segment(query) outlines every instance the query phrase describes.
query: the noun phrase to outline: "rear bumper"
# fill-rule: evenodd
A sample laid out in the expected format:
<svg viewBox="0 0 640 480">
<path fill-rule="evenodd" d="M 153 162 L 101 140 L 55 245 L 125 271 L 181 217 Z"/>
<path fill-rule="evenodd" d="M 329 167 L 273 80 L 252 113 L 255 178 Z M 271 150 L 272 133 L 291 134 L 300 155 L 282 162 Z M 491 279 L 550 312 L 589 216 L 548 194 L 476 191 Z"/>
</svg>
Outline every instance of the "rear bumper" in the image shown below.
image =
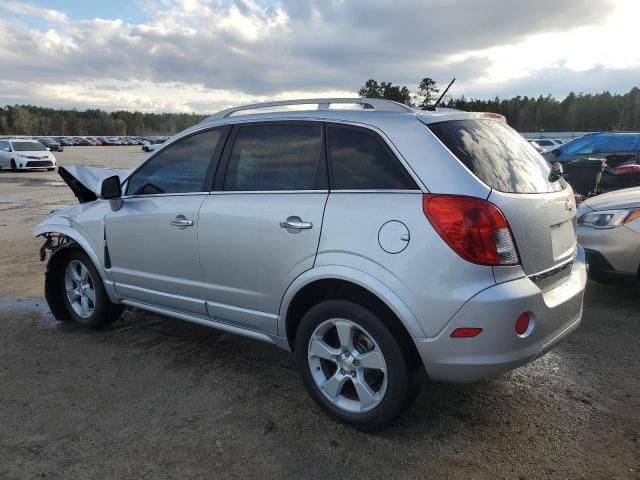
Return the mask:
<svg viewBox="0 0 640 480">
<path fill-rule="evenodd" d="M 583 297 L 586 281 L 585 252 L 578 246 L 578 253 L 570 275 L 562 283 L 543 293 L 529 278 L 522 278 L 493 286 L 481 292 L 471 299 L 460 309 L 441 333 L 435 338 L 414 339 L 428 374 L 433 380 L 461 383 L 468 383 L 495 376 L 534 360 L 544 354 L 579 325 L 582 314 Z M 520 337 L 515 333 L 515 320 L 527 311 L 535 324 L 528 335 Z M 451 338 L 451 332 L 460 327 L 476 327 L 484 329 L 478 336 L 471 338 Z"/>
</svg>

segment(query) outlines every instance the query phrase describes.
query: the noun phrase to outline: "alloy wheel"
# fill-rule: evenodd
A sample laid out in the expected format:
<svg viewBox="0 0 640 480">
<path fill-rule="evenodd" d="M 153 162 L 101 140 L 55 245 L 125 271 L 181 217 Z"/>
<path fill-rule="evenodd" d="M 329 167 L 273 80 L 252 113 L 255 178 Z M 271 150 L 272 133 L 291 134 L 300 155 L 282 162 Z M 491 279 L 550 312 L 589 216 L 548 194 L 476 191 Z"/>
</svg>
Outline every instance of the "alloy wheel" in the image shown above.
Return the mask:
<svg viewBox="0 0 640 480">
<path fill-rule="evenodd" d="M 78 316 L 83 318 L 87 318 L 91 316 L 95 309 L 96 303 L 96 294 L 95 285 L 90 273 L 86 266 L 78 260 L 72 260 L 66 266 L 64 279 L 66 295 L 70 305 Z"/>
<path fill-rule="evenodd" d="M 383 399 L 387 388 L 387 366 L 383 353 L 371 334 L 357 324 L 347 319 L 336 318 L 327 320 L 316 328 L 310 338 L 308 346 L 308 363 L 315 384 L 327 399 L 338 408 L 355 413 L 367 412 L 377 407 Z"/>
</svg>

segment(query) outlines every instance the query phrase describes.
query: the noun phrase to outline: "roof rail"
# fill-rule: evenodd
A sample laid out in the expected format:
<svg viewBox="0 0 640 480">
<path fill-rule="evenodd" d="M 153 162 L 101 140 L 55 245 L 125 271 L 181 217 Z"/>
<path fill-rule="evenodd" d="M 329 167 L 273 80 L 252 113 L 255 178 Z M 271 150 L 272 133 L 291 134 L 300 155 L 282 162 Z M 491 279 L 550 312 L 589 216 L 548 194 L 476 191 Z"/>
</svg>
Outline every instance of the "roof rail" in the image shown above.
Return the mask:
<svg viewBox="0 0 640 480">
<path fill-rule="evenodd" d="M 327 110 L 331 104 L 359 104 L 377 111 L 396 112 L 415 112 L 414 109 L 408 106 L 391 100 L 375 98 L 322 98 L 275 101 L 244 105 L 223 110 L 212 115 L 204 121 L 208 121 L 226 118 L 237 112 L 256 109 L 282 106 L 303 105 L 317 105 L 317 110 Z"/>
</svg>

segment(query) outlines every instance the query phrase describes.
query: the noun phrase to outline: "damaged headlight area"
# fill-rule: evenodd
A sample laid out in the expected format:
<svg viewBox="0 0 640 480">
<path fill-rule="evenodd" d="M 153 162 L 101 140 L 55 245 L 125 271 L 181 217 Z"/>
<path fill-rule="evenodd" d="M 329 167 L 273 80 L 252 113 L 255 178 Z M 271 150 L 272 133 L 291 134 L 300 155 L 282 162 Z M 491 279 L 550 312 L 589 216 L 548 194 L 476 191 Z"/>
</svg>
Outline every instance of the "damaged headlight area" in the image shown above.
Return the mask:
<svg viewBox="0 0 640 480">
<path fill-rule="evenodd" d="M 45 238 L 45 242 L 42 246 L 39 251 L 39 255 L 40 261 L 44 261 L 47 256 L 47 252 L 49 252 L 49 256 L 51 255 L 60 248 L 67 244 L 71 242 L 68 236 L 58 233 L 48 233 L 41 235 Z"/>
</svg>

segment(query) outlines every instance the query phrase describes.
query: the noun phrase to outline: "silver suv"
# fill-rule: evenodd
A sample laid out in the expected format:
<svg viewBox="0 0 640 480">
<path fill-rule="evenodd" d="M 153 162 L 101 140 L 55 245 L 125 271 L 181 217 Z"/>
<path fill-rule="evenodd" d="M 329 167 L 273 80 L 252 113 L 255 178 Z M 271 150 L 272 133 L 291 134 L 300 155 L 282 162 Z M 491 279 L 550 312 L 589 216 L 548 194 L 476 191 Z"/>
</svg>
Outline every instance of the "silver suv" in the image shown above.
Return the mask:
<svg viewBox="0 0 640 480">
<path fill-rule="evenodd" d="M 333 416 L 364 430 L 379 427 L 399 415 L 416 395 L 420 367 L 435 381 L 472 382 L 504 372 L 541 356 L 580 323 L 586 278 L 584 252 L 576 243 L 573 191 L 542 157 L 498 115 L 447 110 L 418 111 L 397 103 L 375 99 L 317 99 L 250 105 L 224 111 L 173 137 L 132 172 L 68 166 L 58 168 L 61 174 L 81 203 L 49 216 L 33 232 L 47 239 L 40 256 L 50 255 L 45 284 L 46 298 L 55 317 L 97 328 L 118 318 L 124 304 L 269 342 L 295 353 L 304 385 L 317 404 Z M 314 105 L 303 111 L 289 106 Z"/>
</svg>

